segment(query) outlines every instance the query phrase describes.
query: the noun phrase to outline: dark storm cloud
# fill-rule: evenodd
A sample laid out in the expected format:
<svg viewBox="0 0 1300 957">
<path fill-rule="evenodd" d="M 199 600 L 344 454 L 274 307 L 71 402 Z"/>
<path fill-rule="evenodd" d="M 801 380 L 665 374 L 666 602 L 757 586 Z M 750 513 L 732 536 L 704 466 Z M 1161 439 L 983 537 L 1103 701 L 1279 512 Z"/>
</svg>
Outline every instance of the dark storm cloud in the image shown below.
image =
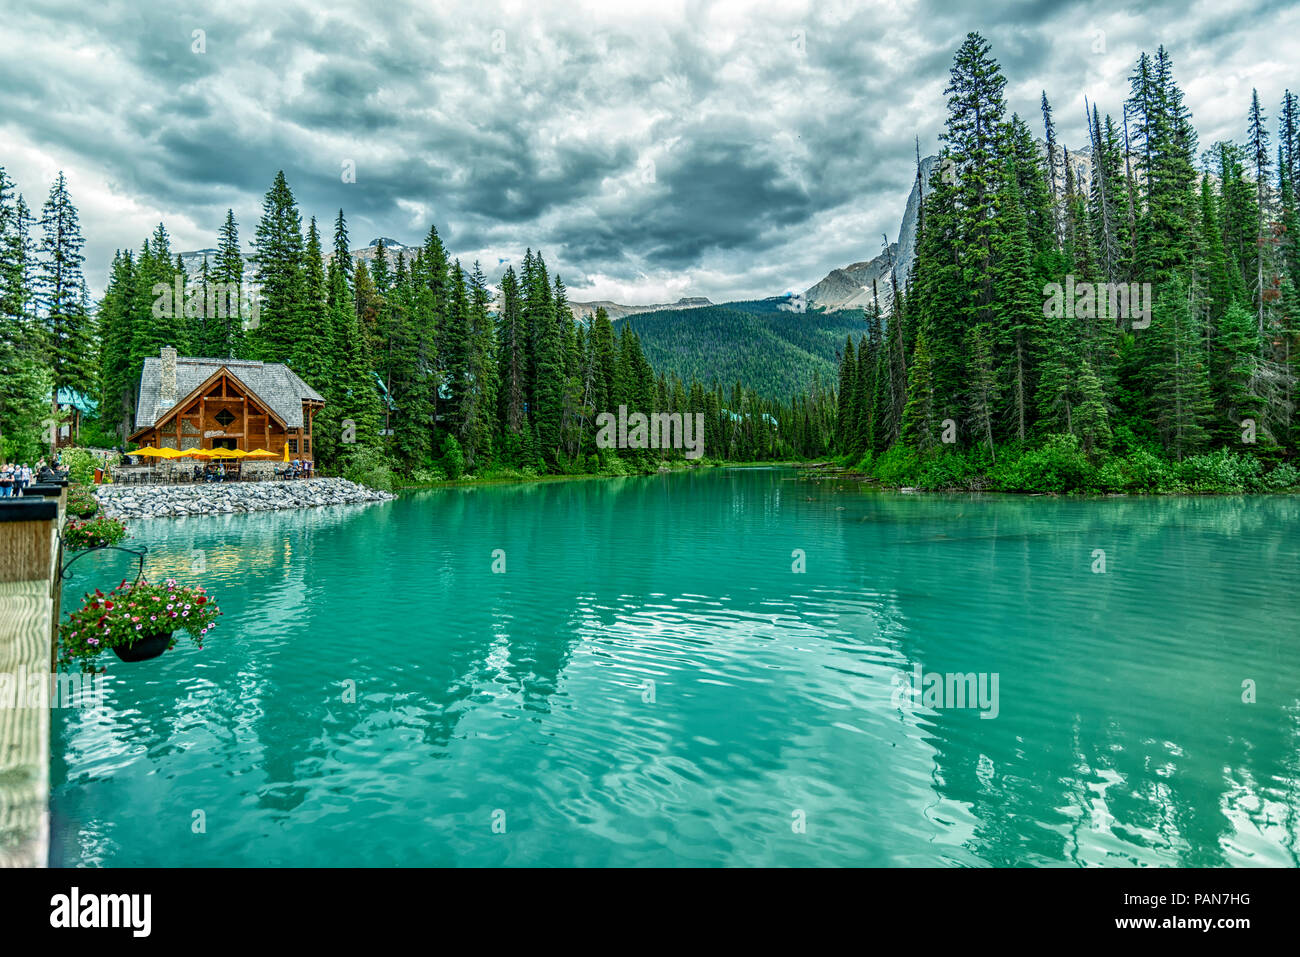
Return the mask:
<svg viewBox="0 0 1300 957">
<path fill-rule="evenodd" d="M 915 138 L 927 154 L 938 147 L 951 54 L 970 29 L 987 36 L 1008 77 L 1007 104 L 1039 130 L 1038 91 L 1047 90 L 1065 143 L 1083 142 L 1083 96 L 1118 115 L 1138 52 L 1169 46 L 1204 145 L 1241 134 L 1251 86 L 1272 108 L 1286 86 L 1299 87 L 1286 46 L 1300 20 L 1292 3 L 1263 1 L 1231 4 L 1007 2 L 972 6 L 935 2 L 733 5 L 694 2 L 603 5 L 569 3 L 365 5 L 245 3 L 202 12 L 160 2 L 111 1 L 94 5 L 46 3 L 38 10 L 16 6 L 0 19 L 9 56 L 1 63 L 3 163 L 34 205 L 61 167 L 82 210 L 90 278 L 100 287 L 114 247 L 134 247 L 164 219 L 179 250 L 210 245 L 229 206 L 251 240 L 263 193 L 278 169 L 284 169 L 305 213 L 330 224 L 340 206 L 348 214 L 354 246 L 381 234 L 416 244 L 435 224 L 455 255 L 490 266 L 493 277 L 530 247 L 542 249 L 577 297 L 648 301 L 697 294 L 719 299 L 805 288 L 831 268 L 878 253 L 883 233 L 894 240 L 913 173 Z"/>
</svg>

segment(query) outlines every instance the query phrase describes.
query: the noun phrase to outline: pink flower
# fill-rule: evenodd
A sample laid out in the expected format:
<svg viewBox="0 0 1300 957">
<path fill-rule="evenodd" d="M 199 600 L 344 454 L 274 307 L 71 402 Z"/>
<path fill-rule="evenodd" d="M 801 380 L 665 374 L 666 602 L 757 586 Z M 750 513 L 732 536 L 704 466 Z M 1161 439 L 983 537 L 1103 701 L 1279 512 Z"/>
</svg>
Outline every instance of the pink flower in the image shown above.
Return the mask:
<svg viewBox="0 0 1300 957">
<path fill-rule="evenodd" d="M 87 643 L 91 645 L 99 645 L 99 640 L 93 636 L 87 639 Z"/>
<path fill-rule="evenodd" d="M 151 621 L 156 621 L 158 616 L 154 615 L 153 615 L 149 617 Z"/>
<path fill-rule="evenodd" d="M 142 630 L 143 625 L 137 624 L 135 626 L 135 630 L 138 631 Z"/>
</svg>

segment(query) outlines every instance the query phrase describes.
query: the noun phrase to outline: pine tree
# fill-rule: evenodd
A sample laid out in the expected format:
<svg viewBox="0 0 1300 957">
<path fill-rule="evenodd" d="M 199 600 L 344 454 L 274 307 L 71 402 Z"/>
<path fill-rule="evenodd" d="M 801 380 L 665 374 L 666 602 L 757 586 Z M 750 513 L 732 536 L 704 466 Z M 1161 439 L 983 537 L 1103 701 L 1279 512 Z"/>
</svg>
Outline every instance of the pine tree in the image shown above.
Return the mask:
<svg viewBox="0 0 1300 957">
<path fill-rule="evenodd" d="M 0 166 L 0 384 L 0 460 L 35 458 L 48 436 L 41 423 L 50 416 L 49 397 L 52 384 L 48 368 L 43 361 L 40 330 L 32 316 L 31 266 L 34 258 L 30 237 L 30 215 L 21 195 L 14 196 L 15 185 Z"/>
<path fill-rule="evenodd" d="M 968 335 L 970 379 L 968 394 L 971 428 L 976 440 L 985 445 L 991 456 L 995 449 L 993 420 L 998 399 L 998 379 L 995 371 L 991 344 L 992 332 L 987 325 L 982 324 L 973 328 Z"/>
<path fill-rule="evenodd" d="M 904 415 L 903 440 L 922 452 L 927 452 L 935 447 L 936 406 L 929 346 L 926 334 L 923 330 L 918 337 L 916 348 L 909 370 L 908 397 Z"/>
<path fill-rule="evenodd" d="M 282 171 L 279 171 L 266 195 L 256 233 L 254 260 L 259 291 L 260 313 L 258 326 L 250 335 L 250 346 L 257 357 L 268 362 L 291 363 L 295 346 L 307 335 L 309 322 L 305 275 L 305 251 L 300 216 L 295 199 Z"/>
<path fill-rule="evenodd" d="M 327 400 L 325 407 L 317 416 L 313 432 L 316 456 L 331 465 L 340 465 L 349 454 L 358 448 L 370 448 L 378 445 L 381 419 L 380 405 L 365 336 L 361 333 L 356 296 L 351 286 L 352 264 L 345 218 L 341 209 L 335 223 L 333 254 L 328 264 L 327 279 L 327 309 L 334 352 L 331 362 L 333 374 L 324 393 Z"/>
<path fill-rule="evenodd" d="M 493 325 L 489 310 L 490 297 L 481 267 L 476 260 L 469 278 L 467 371 L 468 383 L 462 410 L 462 443 L 468 468 L 474 470 L 486 464 L 492 458 L 495 407 L 497 403 L 497 374 L 493 336 Z"/>
<path fill-rule="evenodd" d="M 1142 332 L 1141 349 L 1145 357 L 1144 384 L 1146 416 L 1170 455 L 1179 460 L 1203 450 L 1208 442 L 1212 405 L 1208 372 L 1204 358 L 1203 335 L 1190 307 L 1188 292 L 1182 280 L 1175 277 L 1159 291 L 1153 312 L 1151 326 Z"/>
<path fill-rule="evenodd" d="M 1017 185 L 1020 177 L 1016 162 L 1010 162 L 998 192 L 994 208 L 997 224 L 993 242 L 993 256 L 990 267 L 994 297 L 984 330 L 977 339 L 968 339 L 967 347 L 977 344 L 990 350 L 991 362 L 996 351 L 997 376 L 1008 383 L 1005 409 L 1001 407 L 1001 390 L 971 383 L 981 394 L 998 405 L 987 409 L 990 451 L 994 430 L 1022 444 L 1026 440 L 1033 423 L 1034 391 L 1040 354 L 1042 284 L 1035 275 L 1033 263 L 1033 239 Z M 1039 255 L 1048 254 L 1046 224 L 1039 224 Z M 1004 418 L 1011 424 L 1008 430 L 995 429 L 995 420 Z M 1041 176 L 1036 163 L 1030 166 L 1026 178 Z M 971 367 L 971 378 L 977 381 L 985 370 Z"/>
<path fill-rule="evenodd" d="M 498 344 L 500 395 L 500 419 L 504 434 L 510 438 L 510 448 L 518 448 L 525 418 L 527 364 L 525 330 L 519 286 L 513 267 L 508 267 L 501 280 L 501 302 L 498 326 Z"/>
<path fill-rule="evenodd" d="M 1102 381 L 1095 373 L 1090 362 L 1084 359 L 1081 366 L 1078 383 L 1079 402 L 1074 418 L 1084 451 L 1090 454 L 1110 443 L 1112 433 L 1109 422 L 1109 415 Z"/>
<path fill-rule="evenodd" d="M 530 415 L 536 423 L 538 439 L 544 457 L 551 463 L 558 461 L 566 390 L 565 359 L 560 326 L 554 313 L 554 305 L 545 266 L 539 254 L 534 265 L 534 289 L 528 300 L 527 309 L 534 333 L 533 352 L 535 363 L 535 383 L 533 400 L 530 404 Z M 648 386 L 642 379 L 640 366 L 644 361 L 637 341 L 634 358 L 640 357 L 633 372 L 637 375 L 639 407 L 648 413 L 652 402 Z"/>
<path fill-rule="evenodd" d="M 1253 90 L 1248 127 L 1248 147 L 1255 177 L 1256 191 L 1257 231 L 1255 237 L 1255 265 L 1256 269 L 1254 292 L 1256 298 L 1258 331 L 1262 340 L 1265 328 L 1265 262 L 1267 251 L 1271 248 L 1266 236 L 1267 226 L 1270 219 L 1270 199 L 1268 184 L 1271 160 L 1266 120 L 1260 104 L 1257 90 Z"/>
<path fill-rule="evenodd" d="M 64 175 L 60 171 L 43 208 L 41 221 L 42 237 L 39 248 L 39 265 L 36 280 L 36 302 L 43 315 L 46 347 L 55 392 L 65 387 L 87 392 L 94 381 L 92 338 L 92 318 L 85 308 L 82 299 L 84 280 L 82 271 L 84 240 L 81 234 L 77 210 L 69 195 Z M 57 394 L 51 397 L 51 417 L 58 419 Z"/>
<path fill-rule="evenodd" d="M 135 301 L 138 289 L 134 260 L 129 250 L 120 250 L 115 254 L 108 284 L 99 308 L 101 339 L 100 357 L 101 419 L 107 427 L 116 429 L 122 438 L 133 431 L 136 381 L 132 379 L 132 350 L 133 328 L 137 311 Z"/>
<path fill-rule="evenodd" d="M 868 337 L 864 334 L 859 341 L 857 358 L 858 364 L 854 385 L 852 450 L 855 455 L 860 455 L 869 449 L 874 415 L 872 404 L 874 396 L 873 391 L 873 372 L 871 364 L 873 357 L 870 352 Z"/>
<path fill-rule="evenodd" d="M 845 454 L 852 454 L 855 450 L 855 403 L 857 396 L 858 364 L 852 338 L 848 335 L 841 358 L 836 426 L 837 446 Z"/>
<path fill-rule="evenodd" d="M 1215 340 L 1215 357 L 1218 361 L 1215 378 L 1217 384 L 1215 418 L 1217 437 L 1226 444 L 1240 442 L 1244 420 L 1252 420 L 1268 439 L 1272 439 L 1265 421 L 1263 400 L 1258 393 L 1258 377 L 1261 371 L 1260 346 L 1255 318 L 1240 302 L 1233 302 L 1228 307 L 1219 323 Z"/>
<path fill-rule="evenodd" d="M 211 276 L 212 281 L 221 285 L 225 316 L 209 317 L 212 333 L 209 341 L 210 355 L 219 358 L 236 358 L 245 356 L 244 315 L 244 261 L 238 236 L 238 225 L 230 209 L 218 235 L 218 248 Z"/>
<path fill-rule="evenodd" d="M 301 299 L 296 309 L 306 320 L 290 350 L 288 363 L 293 370 L 318 391 L 323 390 L 335 373 L 333 358 L 335 351 L 331 326 L 328 320 L 328 297 L 321 242 L 315 217 L 311 217 L 303 261 Z"/>
</svg>

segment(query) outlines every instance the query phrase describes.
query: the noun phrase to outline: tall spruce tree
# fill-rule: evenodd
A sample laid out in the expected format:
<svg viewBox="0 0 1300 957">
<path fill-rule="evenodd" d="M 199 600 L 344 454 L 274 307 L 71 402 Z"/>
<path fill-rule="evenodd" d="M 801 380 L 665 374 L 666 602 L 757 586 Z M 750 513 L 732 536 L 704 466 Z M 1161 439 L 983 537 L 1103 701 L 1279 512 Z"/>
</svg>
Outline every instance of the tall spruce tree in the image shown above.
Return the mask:
<svg viewBox="0 0 1300 957">
<path fill-rule="evenodd" d="M 305 251 L 301 219 L 296 201 L 283 173 L 279 171 L 265 197 L 256 231 L 254 263 L 259 290 L 259 323 L 249 336 L 251 349 L 258 358 L 268 362 L 291 363 L 295 346 L 309 334 L 309 312 L 305 273 Z"/>
</svg>

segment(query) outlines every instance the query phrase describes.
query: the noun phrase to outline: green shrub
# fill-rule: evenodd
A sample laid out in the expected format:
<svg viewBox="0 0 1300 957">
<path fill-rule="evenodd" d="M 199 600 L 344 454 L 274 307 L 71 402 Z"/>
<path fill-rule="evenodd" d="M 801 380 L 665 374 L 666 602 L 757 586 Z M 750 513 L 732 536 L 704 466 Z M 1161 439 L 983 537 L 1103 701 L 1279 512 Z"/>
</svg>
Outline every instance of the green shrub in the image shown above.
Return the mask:
<svg viewBox="0 0 1300 957">
<path fill-rule="evenodd" d="M 1078 437 L 1071 434 L 1052 434 L 1047 436 L 1042 446 L 1015 457 L 1004 457 L 990 470 L 990 480 L 993 487 L 1005 491 L 1034 492 L 1062 492 L 1091 490 L 1098 487 L 1098 472 L 1083 450 Z"/>
<path fill-rule="evenodd" d="M 1259 490 L 1264 487 L 1261 476 L 1262 464 L 1250 454 L 1232 452 L 1225 448 L 1215 452 L 1189 457 L 1178 465 L 1179 478 L 1193 491 L 1231 494 Z"/>
<path fill-rule="evenodd" d="M 61 464 L 68 469 L 70 483 L 85 485 L 93 484 L 94 479 L 94 469 L 100 466 L 100 461 L 95 455 L 83 448 L 71 447 L 61 450 Z"/>
<path fill-rule="evenodd" d="M 1178 484 L 1176 475 L 1170 465 L 1147 447 L 1134 444 L 1126 454 L 1107 457 L 1098 469 L 1097 484 L 1099 490 L 1110 492 L 1171 492 Z"/>
<path fill-rule="evenodd" d="M 627 476 L 637 474 L 637 469 L 629 462 L 613 454 L 607 454 L 604 458 L 604 463 L 599 474 L 610 476 Z"/>
<path fill-rule="evenodd" d="M 395 485 L 395 477 L 390 464 L 382 450 L 364 446 L 353 449 L 342 469 L 343 477 L 358 484 L 383 491 L 392 491 Z"/>
<path fill-rule="evenodd" d="M 459 442 L 454 435 L 448 435 L 443 444 L 442 468 L 450 480 L 454 481 L 459 479 L 464 473 L 465 461 L 463 451 Z"/>
<path fill-rule="evenodd" d="M 919 478 L 919 457 L 916 451 L 901 444 L 896 444 L 874 459 L 871 473 L 883 484 L 889 486 L 904 486 L 915 485 Z"/>
<path fill-rule="evenodd" d="M 1283 462 L 1274 467 L 1264 480 L 1264 486 L 1272 490 L 1282 490 L 1300 487 L 1300 470 L 1289 463 Z"/>
<path fill-rule="evenodd" d="M 960 452 L 948 451 L 923 460 L 921 472 L 917 484 L 925 489 L 946 490 L 971 490 L 979 487 L 981 469 L 974 455 L 969 456 Z"/>
</svg>

